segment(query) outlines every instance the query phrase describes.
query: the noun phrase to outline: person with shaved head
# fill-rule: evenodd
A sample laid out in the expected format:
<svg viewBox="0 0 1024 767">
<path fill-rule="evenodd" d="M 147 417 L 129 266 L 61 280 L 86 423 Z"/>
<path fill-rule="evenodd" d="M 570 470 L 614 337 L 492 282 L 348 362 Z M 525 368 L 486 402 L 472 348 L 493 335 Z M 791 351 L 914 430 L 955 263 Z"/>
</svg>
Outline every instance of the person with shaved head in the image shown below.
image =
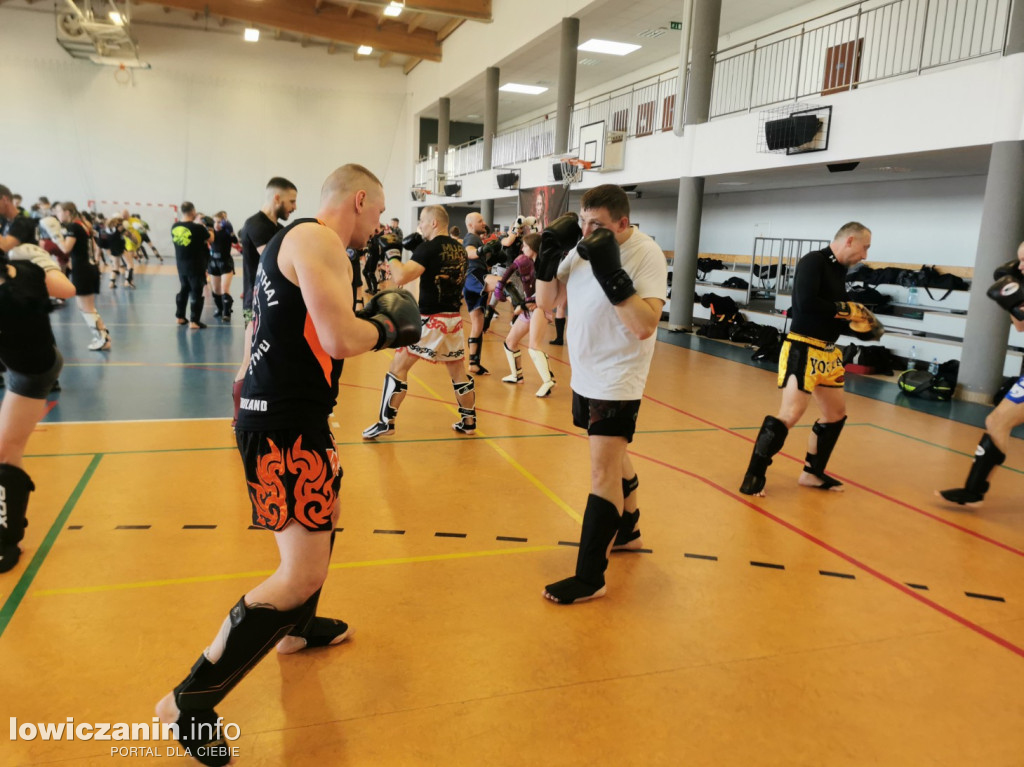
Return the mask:
<svg viewBox="0 0 1024 767">
<path fill-rule="evenodd" d="M 460 418 L 451 428 L 466 436 L 476 432 L 475 381 L 466 371 L 461 299 L 466 280 L 467 260 L 465 247 L 449 236 L 449 216 L 442 206 L 426 206 L 421 211 L 417 233 L 406 238 L 402 245 L 413 251 L 411 259 L 404 264 L 398 255 L 389 256 L 389 267 L 394 283 L 400 286 L 419 278 L 419 308 L 423 329 L 421 340 L 397 352 L 384 379 L 378 420 L 362 432 L 363 439 L 372 440 L 394 433 L 398 409 L 407 394 L 409 370 L 421 359 L 445 365 L 452 382 Z"/>
<path fill-rule="evenodd" d="M 486 231 L 486 223 L 480 212 L 470 212 L 465 219 L 467 233 L 462 243 L 467 253 L 467 275 L 464 296 L 470 320 L 470 332 L 468 340 L 469 362 L 469 372 L 474 375 L 486 375 L 490 372 L 481 363 L 483 335 L 485 331 L 485 312 L 488 301 L 486 285 L 487 268 L 486 260 L 480 252 L 483 247 L 482 237 Z"/>
<path fill-rule="evenodd" d="M 316 616 L 321 589 L 327 575 L 337 518 L 341 471 L 337 447 L 327 422 L 336 404 L 342 360 L 371 350 L 397 348 L 420 340 L 420 315 L 415 299 L 406 290 L 380 291 L 358 315 L 352 310 L 352 269 L 346 249 L 363 247 L 386 207 L 380 180 L 361 165 L 344 165 L 326 179 L 317 218 L 300 218 L 278 233 L 265 245 L 253 280 L 251 360 L 243 382 L 236 436 L 251 504 L 253 526 L 274 532 L 281 560 L 277 570 L 236 602 L 210 646 L 201 654 L 184 680 L 157 704 L 157 714 L 164 723 L 177 723 L 179 740 L 203 765 L 228 765 L 231 756 L 214 706 L 275 646 L 280 654 L 339 644 L 350 635 L 346 622 Z"/>
</svg>

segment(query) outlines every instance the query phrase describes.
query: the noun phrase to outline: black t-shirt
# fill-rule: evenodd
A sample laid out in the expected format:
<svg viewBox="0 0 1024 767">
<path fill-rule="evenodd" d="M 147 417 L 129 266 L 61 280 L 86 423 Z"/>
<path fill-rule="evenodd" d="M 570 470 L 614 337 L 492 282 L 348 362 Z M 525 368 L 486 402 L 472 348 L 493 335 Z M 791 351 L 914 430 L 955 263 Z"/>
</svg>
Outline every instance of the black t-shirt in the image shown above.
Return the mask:
<svg viewBox="0 0 1024 767">
<path fill-rule="evenodd" d="M 238 235 L 242 249 L 243 295 L 243 309 L 252 309 L 254 279 L 260 260 L 259 248 L 267 244 L 282 228 L 280 224 L 270 219 L 263 211 L 259 211 L 245 221 Z"/>
<path fill-rule="evenodd" d="M 0 360 L 11 370 L 24 374 L 36 374 L 45 372 L 55 363 L 53 350 L 55 343 L 49 319 L 50 302 L 45 282 L 45 271 L 33 263 L 22 261 L 15 261 L 10 264 L 16 275 L 11 278 L 7 265 L 2 265 L 4 281 L 0 286 Z"/>
<path fill-rule="evenodd" d="M 4 223 L 0 231 L 3 235 L 13 237 L 19 240 L 20 244 L 38 244 L 36 235 L 38 221 L 19 215 Z"/>
<path fill-rule="evenodd" d="M 483 245 L 482 241 L 479 236 L 473 233 L 468 233 L 463 239 L 463 245 L 467 250 L 467 268 L 468 272 L 479 275 L 486 273 L 487 269 L 485 259 L 478 254 Z M 475 247 L 478 258 L 468 258 L 468 247 Z"/>
<path fill-rule="evenodd" d="M 207 268 L 209 257 L 209 245 L 210 231 L 203 225 L 194 221 L 179 221 L 172 226 L 171 233 L 179 272 L 204 272 Z"/>
<path fill-rule="evenodd" d="M 125 249 L 125 238 L 123 232 L 116 230 L 105 230 L 99 234 L 99 243 L 102 248 L 110 251 L 111 255 L 115 257 L 123 256 Z"/>
<path fill-rule="evenodd" d="M 224 260 L 228 259 L 231 255 L 231 248 L 235 237 L 230 229 L 222 228 L 214 230 L 214 238 L 212 251 L 219 259 Z"/>
<path fill-rule="evenodd" d="M 422 315 L 459 312 L 467 269 L 467 255 L 461 244 L 447 236 L 437 236 L 431 240 L 423 242 L 412 254 L 411 260 L 423 266 L 425 270 L 420 279 L 419 307 Z"/>
<path fill-rule="evenodd" d="M 74 238 L 74 245 L 69 255 L 72 271 L 79 269 L 84 269 L 95 264 L 91 250 L 91 237 L 88 231 L 81 222 L 76 220 L 64 226 L 64 234 L 66 238 Z M 121 236 L 121 252 L 124 252 L 123 236 Z"/>
<path fill-rule="evenodd" d="M 833 344 L 848 327 L 847 322 L 835 318 L 837 302 L 847 301 L 845 282 L 847 268 L 837 261 L 829 247 L 809 253 L 798 262 L 794 279 L 792 298 L 792 310 L 793 318 L 791 332 L 811 337 Z"/>
<path fill-rule="evenodd" d="M 256 285 L 252 307 L 253 313 L 250 363 L 243 384 L 237 429 L 247 431 L 323 428 L 336 403 L 343 361 L 332 359 L 322 348 L 299 287 L 285 278 L 278 268 L 278 255 L 281 243 L 292 229 L 300 225 L 319 224 L 315 218 L 298 219 L 274 237 L 264 250 L 255 275 Z M 344 252 L 339 252 L 338 258 L 348 257 Z"/>
</svg>

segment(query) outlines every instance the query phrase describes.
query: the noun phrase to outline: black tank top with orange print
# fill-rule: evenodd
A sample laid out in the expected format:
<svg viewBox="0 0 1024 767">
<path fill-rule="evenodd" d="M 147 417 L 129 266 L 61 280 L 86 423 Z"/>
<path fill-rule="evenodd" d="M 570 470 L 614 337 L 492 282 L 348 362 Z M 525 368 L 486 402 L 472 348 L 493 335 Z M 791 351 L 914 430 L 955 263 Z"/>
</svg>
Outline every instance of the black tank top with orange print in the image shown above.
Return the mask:
<svg viewBox="0 0 1024 767">
<path fill-rule="evenodd" d="M 299 430 L 324 427 L 336 403 L 343 362 L 331 358 L 322 348 L 299 287 L 284 277 L 278 266 L 278 256 L 281 244 L 294 227 L 319 223 L 316 218 L 298 219 L 274 236 L 263 250 L 254 280 L 251 355 L 242 390 L 237 429 L 245 431 Z M 348 258 L 343 251 L 338 258 Z"/>
</svg>

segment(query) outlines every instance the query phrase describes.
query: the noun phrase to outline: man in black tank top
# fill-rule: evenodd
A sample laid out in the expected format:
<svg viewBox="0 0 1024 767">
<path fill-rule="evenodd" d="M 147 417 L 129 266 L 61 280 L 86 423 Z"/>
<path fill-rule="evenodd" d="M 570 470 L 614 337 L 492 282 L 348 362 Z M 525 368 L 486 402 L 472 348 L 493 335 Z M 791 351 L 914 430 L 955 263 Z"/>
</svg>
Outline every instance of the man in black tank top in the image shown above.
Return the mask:
<svg viewBox="0 0 1024 767">
<path fill-rule="evenodd" d="M 252 342 L 249 365 L 243 383 L 236 439 L 243 462 L 255 526 L 274 531 L 281 559 L 279 570 L 236 602 L 216 638 L 177 687 L 157 704 L 157 715 L 165 722 L 179 724 L 179 740 L 204 764 L 227 764 L 231 754 L 203 747 L 223 741 L 223 733 L 194 725 L 218 722 L 214 707 L 273 646 L 284 655 L 310 647 L 338 644 L 348 636 L 349 628 L 343 621 L 316 617 L 316 608 L 329 563 L 338 511 L 338 494 L 342 472 L 328 420 L 336 400 L 342 359 L 387 346 L 394 348 L 419 340 L 420 322 L 416 300 L 404 290 L 384 291 L 373 298 L 358 316 L 352 309 L 351 267 L 345 247 L 363 247 L 385 207 L 381 181 L 362 166 L 346 165 L 334 171 L 324 184 L 318 218 L 300 219 L 274 236 L 264 249 L 254 279 Z"/>
<path fill-rule="evenodd" d="M 402 243 L 413 252 L 410 262 L 403 263 L 397 254 L 388 256 L 392 279 L 400 287 L 420 277 L 419 305 L 423 326 L 422 338 L 396 354 L 385 377 L 378 420 L 362 432 L 363 439 L 372 440 L 394 433 L 397 412 L 408 388 L 408 374 L 413 365 L 421 359 L 445 365 L 452 382 L 461 419 L 451 427 L 461 434 L 473 434 L 476 428 L 475 385 L 473 377 L 467 373 L 465 363 L 463 324 L 460 311 L 467 270 L 467 254 L 462 244 L 448 236 L 448 214 L 442 206 L 427 206 L 421 211 L 418 234 L 412 234 Z"/>
<path fill-rule="evenodd" d="M 842 491 L 842 483 L 824 472 L 846 419 L 842 352 L 834 346 L 842 332 L 877 341 L 882 331 L 881 325 L 865 307 L 847 300 L 845 278 L 848 268 L 866 259 L 871 245 L 871 231 L 858 222 L 850 222 L 840 228 L 829 247 L 803 256 L 796 269 L 792 297 L 792 325 L 780 352 L 778 386 L 784 392 L 778 416 L 766 416 L 756 439 L 749 465 L 740 489 L 743 494 L 763 496 L 767 467 L 782 448 L 788 432 L 805 413 L 812 395 L 823 416 L 812 427 L 804 468 L 798 480 L 800 485 L 823 490 Z"/>
</svg>

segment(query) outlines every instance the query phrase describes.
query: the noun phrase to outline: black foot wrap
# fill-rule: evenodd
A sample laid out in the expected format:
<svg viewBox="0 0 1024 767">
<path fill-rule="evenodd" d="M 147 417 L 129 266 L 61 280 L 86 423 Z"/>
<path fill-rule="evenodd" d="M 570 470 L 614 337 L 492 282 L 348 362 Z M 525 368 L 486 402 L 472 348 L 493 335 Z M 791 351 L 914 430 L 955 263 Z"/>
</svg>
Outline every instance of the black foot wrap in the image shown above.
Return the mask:
<svg viewBox="0 0 1024 767">
<path fill-rule="evenodd" d="M 788 434 L 788 427 L 780 420 L 770 415 L 765 417 L 756 439 L 749 465 L 740 489 L 741 493 L 752 495 L 759 493 L 764 487 L 766 481 L 765 472 L 772 462 L 772 457 L 781 450 Z"/>
<path fill-rule="evenodd" d="M 546 586 L 546 590 L 558 603 L 567 604 L 603 596 L 605 587 L 604 574 L 608 564 L 609 547 L 617 533 L 620 522 L 620 514 L 612 502 L 590 493 L 584 515 L 575 576 Z"/>
<path fill-rule="evenodd" d="M 216 308 L 214 315 L 216 317 L 222 316 L 223 310 L 223 302 L 221 294 L 211 294 L 214 301 Z"/>
<path fill-rule="evenodd" d="M 488 305 L 484 311 L 484 316 L 483 331 L 487 332 L 494 317 L 496 313 L 495 307 Z"/>
<path fill-rule="evenodd" d="M 223 767 L 231 762 L 230 749 L 222 731 L 218 729 L 218 715 L 212 708 L 188 712 L 182 711 L 176 723 L 178 728 L 178 741 L 192 757 L 207 767 Z M 219 725 L 223 727 L 223 721 Z"/>
<path fill-rule="evenodd" d="M 481 363 L 482 336 L 477 336 L 468 338 L 468 343 L 470 348 L 470 352 L 468 356 L 470 365 L 477 369 L 469 371 L 475 375 L 486 375 L 490 373 Z M 475 351 L 472 349 L 475 344 Z"/>
<path fill-rule="evenodd" d="M 20 550 L 17 544 L 24 538 L 24 529 L 27 525 L 26 515 L 30 493 L 36 489 L 29 475 L 21 468 L 8 464 L 0 464 L 0 495 L 6 506 L 0 509 L 0 572 L 10 571 L 20 559 Z"/>
<path fill-rule="evenodd" d="M 805 454 L 805 464 L 804 471 L 816 477 L 823 482 L 816 489 L 827 490 L 842 486 L 841 482 L 825 474 L 825 469 L 847 419 L 845 415 L 840 421 L 825 423 L 816 421 L 812 427 L 812 431 L 816 436 L 817 452 L 813 454 L 809 453 Z"/>
</svg>

